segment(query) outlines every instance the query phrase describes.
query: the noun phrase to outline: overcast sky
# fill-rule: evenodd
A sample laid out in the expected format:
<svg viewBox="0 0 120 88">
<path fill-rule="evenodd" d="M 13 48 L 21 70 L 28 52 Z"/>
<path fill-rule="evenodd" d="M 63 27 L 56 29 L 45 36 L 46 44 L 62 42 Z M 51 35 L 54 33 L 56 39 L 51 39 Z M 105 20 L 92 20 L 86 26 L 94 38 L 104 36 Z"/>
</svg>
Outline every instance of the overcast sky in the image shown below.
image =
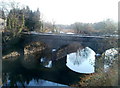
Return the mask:
<svg viewBox="0 0 120 88">
<path fill-rule="evenodd" d="M 108 18 L 113 19 L 111 20 L 117 21 L 118 17 L 118 1 L 120 0 L 14 0 L 20 2 L 22 3 L 20 4 L 28 5 L 31 9 L 36 10 L 38 7 L 41 12 L 43 16 L 43 20 L 45 21 L 49 21 L 50 22 L 55 21 L 56 24 L 70 24 L 76 22 L 82 22 L 89 23 L 93 22 L 92 23 L 100 21 L 105 20 Z"/>
</svg>

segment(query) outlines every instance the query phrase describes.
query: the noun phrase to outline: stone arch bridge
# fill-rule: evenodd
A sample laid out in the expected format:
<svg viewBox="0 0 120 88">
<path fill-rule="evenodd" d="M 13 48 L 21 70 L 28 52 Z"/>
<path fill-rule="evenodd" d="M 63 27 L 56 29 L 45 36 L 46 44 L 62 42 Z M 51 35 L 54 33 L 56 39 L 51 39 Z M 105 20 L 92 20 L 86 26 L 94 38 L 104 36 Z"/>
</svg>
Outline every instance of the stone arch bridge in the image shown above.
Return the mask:
<svg viewBox="0 0 120 88">
<path fill-rule="evenodd" d="M 113 37 L 97 36 L 84 36 L 80 35 L 68 34 L 69 35 L 63 34 L 50 34 L 34 33 L 23 33 L 22 38 L 23 47 L 32 42 L 42 42 L 49 46 L 52 49 L 56 49 L 56 50 L 64 46 L 69 45 L 73 43 L 78 43 L 85 47 L 89 47 L 97 53 L 101 54 L 102 53 L 106 50 L 114 47 L 117 47 L 117 37 Z"/>
</svg>

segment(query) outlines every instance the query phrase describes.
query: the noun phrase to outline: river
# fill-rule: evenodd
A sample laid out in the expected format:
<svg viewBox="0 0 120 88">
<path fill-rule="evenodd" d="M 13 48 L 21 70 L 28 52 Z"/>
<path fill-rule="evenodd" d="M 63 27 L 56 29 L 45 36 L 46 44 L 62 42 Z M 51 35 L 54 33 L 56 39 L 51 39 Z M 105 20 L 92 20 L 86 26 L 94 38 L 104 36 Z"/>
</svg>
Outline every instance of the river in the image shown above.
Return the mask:
<svg viewBox="0 0 120 88">
<path fill-rule="evenodd" d="M 93 50 L 88 47 L 85 47 L 85 48 L 81 50 L 79 49 L 75 52 L 73 52 L 68 54 L 64 57 L 58 60 L 53 60 L 49 59 L 54 57 L 49 54 L 57 50 L 53 49 L 54 50 L 47 52 L 49 51 L 45 50 L 35 55 L 32 54 L 23 56 L 21 55 L 17 57 L 7 59 L 3 59 L 2 64 L 2 74 L 3 86 L 69 86 L 77 83 L 82 79 L 79 77 L 82 77 L 91 73 L 95 73 L 95 59 L 96 59 L 95 55 L 98 55 Z"/>
</svg>

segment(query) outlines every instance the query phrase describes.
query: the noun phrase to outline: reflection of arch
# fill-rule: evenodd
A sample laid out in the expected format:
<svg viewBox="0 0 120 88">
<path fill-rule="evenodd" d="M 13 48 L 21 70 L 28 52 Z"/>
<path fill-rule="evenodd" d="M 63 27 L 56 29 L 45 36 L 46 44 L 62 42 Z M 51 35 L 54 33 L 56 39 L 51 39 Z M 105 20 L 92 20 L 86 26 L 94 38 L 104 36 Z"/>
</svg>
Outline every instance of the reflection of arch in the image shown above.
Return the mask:
<svg viewBox="0 0 120 88">
<path fill-rule="evenodd" d="M 67 56 L 67 54 L 74 52 L 75 52 L 79 49 L 83 49 L 85 47 L 83 46 L 79 43 L 77 42 L 73 42 L 73 43 L 63 46 L 57 50 L 56 56 L 58 60 L 59 59 L 60 59 L 66 56 Z"/>
<path fill-rule="evenodd" d="M 77 62 L 78 65 L 85 61 L 86 60 L 90 58 L 89 62 L 90 61 L 91 62 L 92 61 L 91 57 L 95 57 L 95 53 L 91 48 L 87 47 L 86 47 L 82 49 L 78 49 L 76 53 L 75 51 L 76 55 L 75 54 L 76 58 L 75 57 L 76 61 L 74 62 Z M 92 54 L 91 55 L 91 53 L 92 53 Z M 73 60 L 73 59 L 72 58 L 72 60 Z M 75 64 L 76 63 L 74 63 L 74 64 Z"/>
<path fill-rule="evenodd" d="M 76 72 L 81 73 L 94 73 L 94 71 L 95 67 L 94 69 L 95 61 L 95 52 L 91 49 L 88 47 L 86 47 L 82 49 L 78 49 L 77 52 L 72 53 L 67 55 L 67 64 L 66 62 L 67 67 Z"/>
</svg>

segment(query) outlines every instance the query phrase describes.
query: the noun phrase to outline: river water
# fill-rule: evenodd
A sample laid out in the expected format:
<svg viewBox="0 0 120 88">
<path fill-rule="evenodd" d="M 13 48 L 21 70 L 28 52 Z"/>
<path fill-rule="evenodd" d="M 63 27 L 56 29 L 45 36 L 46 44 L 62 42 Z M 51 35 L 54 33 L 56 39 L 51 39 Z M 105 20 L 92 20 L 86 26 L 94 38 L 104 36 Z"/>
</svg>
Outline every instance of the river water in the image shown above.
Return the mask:
<svg viewBox="0 0 120 88">
<path fill-rule="evenodd" d="M 81 73 L 94 73 L 95 71 L 95 66 L 94 68 L 95 64 L 95 52 L 91 49 L 88 47 L 85 48 L 81 50 L 76 50 L 78 51 L 67 55 L 67 64 L 66 62 L 67 67 L 76 72 Z"/>
<path fill-rule="evenodd" d="M 50 55 L 51 53 L 57 51 L 54 49 L 48 52 L 49 51 L 45 50 L 37 54 L 33 55 L 33 54 L 16 57 L 8 59 L 4 59 L 2 62 L 3 71 L 2 69 L 3 77 L 2 75 L 3 85 L 6 86 L 69 86 L 77 83 L 80 81 L 80 77 L 82 77 L 86 74 L 95 73 L 95 55 L 97 55 L 93 50 L 88 47 L 85 47 L 85 48 L 81 50 L 79 49 L 75 52 L 67 54 L 66 56 L 58 60 L 53 60 L 49 59 L 54 57 Z"/>
</svg>

